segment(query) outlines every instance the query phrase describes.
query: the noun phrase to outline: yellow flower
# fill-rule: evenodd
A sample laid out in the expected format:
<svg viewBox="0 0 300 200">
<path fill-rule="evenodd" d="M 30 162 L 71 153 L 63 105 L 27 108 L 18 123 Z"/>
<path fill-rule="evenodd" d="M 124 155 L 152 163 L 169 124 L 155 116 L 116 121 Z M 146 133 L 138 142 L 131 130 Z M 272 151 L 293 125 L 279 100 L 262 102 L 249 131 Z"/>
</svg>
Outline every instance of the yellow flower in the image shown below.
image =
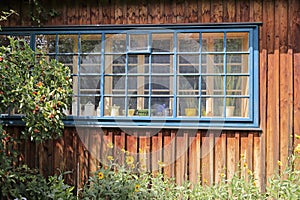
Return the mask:
<svg viewBox="0 0 300 200">
<path fill-rule="evenodd" d="M 250 175 L 252 175 L 252 171 L 249 169 L 248 168 L 247 173 Z"/>
<path fill-rule="evenodd" d="M 203 181 L 204 184 L 207 184 L 208 183 L 207 179 L 204 178 Z"/>
<path fill-rule="evenodd" d="M 140 185 L 138 184 L 136 184 L 135 187 L 135 192 L 139 192 Z"/>
<path fill-rule="evenodd" d="M 298 134 L 295 135 L 296 139 L 300 139 L 300 135 L 296 135 Z"/>
<path fill-rule="evenodd" d="M 134 169 L 135 169 L 135 165 L 133 164 L 131 164 L 131 168 Z"/>
<path fill-rule="evenodd" d="M 100 180 L 104 178 L 104 174 L 100 171 L 98 174 L 98 177 Z"/>
<path fill-rule="evenodd" d="M 112 149 L 113 147 L 113 143 L 111 142 L 110 141 L 107 145 L 107 147 Z"/>
<path fill-rule="evenodd" d="M 281 161 L 279 159 L 277 162 L 278 166 L 282 166 L 283 165 Z"/>
<path fill-rule="evenodd" d="M 134 157 L 132 156 L 126 156 L 126 163 L 129 165 L 133 164 L 134 160 Z"/>
<path fill-rule="evenodd" d="M 159 167 L 165 167 L 166 165 L 166 164 L 159 160 L 158 163 Z"/>
<path fill-rule="evenodd" d="M 143 153 L 143 151 L 140 147 L 139 149 L 139 153 Z"/>
<path fill-rule="evenodd" d="M 253 185 L 256 186 L 257 185 L 256 182 L 253 182 Z"/>
<path fill-rule="evenodd" d="M 246 162 L 244 164 L 244 168 L 247 168 L 248 166 Z"/>
<path fill-rule="evenodd" d="M 300 144 L 298 144 L 294 151 L 296 152 L 294 153 L 300 153 Z"/>
<path fill-rule="evenodd" d="M 141 167 L 142 170 L 145 170 L 146 169 L 146 165 L 144 164 L 142 164 Z"/>
<path fill-rule="evenodd" d="M 220 177 L 224 178 L 226 176 L 224 175 L 226 174 L 222 173 L 221 172 Z"/>
<path fill-rule="evenodd" d="M 126 153 L 126 150 L 123 148 L 120 150 L 124 153 Z"/>
<path fill-rule="evenodd" d="M 113 161 L 114 160 L 113 156 L 107 156 L 107 158 L 109 161 Z"/>
</svg>

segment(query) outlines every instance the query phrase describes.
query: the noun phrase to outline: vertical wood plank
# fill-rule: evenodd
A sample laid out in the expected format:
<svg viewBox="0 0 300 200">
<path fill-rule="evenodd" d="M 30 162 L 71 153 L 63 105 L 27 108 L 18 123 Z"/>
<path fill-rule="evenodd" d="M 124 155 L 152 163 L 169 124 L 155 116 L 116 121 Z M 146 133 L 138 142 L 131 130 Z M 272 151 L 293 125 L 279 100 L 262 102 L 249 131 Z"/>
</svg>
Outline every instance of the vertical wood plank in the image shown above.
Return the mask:
<svg viewBox="0 0 300 200">
<path fill-rule="evenodd" d="M 90 154 L 89 165 L 89 174 L 96 172 L 98 169 L 100 158 L 101 137 L 101 131 L 98 130 L 94 128 L 93 127 L 90 131 L 89 136 L 89 145 L 87 150 L 88 150 Z"/>
<path fill-rule="evenodd" d="M 189 145 L 190 143 L 189 150 L 189 173 L 188 171 L 189 177 L 189 181 L 191 181 L 191 183 L 196 184 L 200 181 L 200 163 L 201 154 L 200 143 L 200 134 L 198 131 L 195 136 L 193 135 L 189 137 Z"/>
<path fill-rule="evenodd" d="M 274 47 L 275 43 L 274 38 L 275 40 L 274 34 L 275 36 L 275 20 L 274 5 L 274 1 L 264 1 L 264 8 L 265 8 L 264 12 L 266 12 L 266 15 L 264 15 L 264 23 L 266 23 L 265 31 L 267 35 L 266 34 L 266 38 L 264 38 L 266 41 L 266 47 L 269 53 L 273 53 L 274 51 Z"/>
<path fill-rule="evenodd" d="M 86 148 L 87 145 L 88 147 L 89 140 L 88 136 L 88 132 L 83 128 L 77 128 L 78 135 L 77 150 L 78 153 L 76 166 L 77 170 L 77 186 L 78 188 L 82 188 L 85 183 L 87 183 L 88 179 L 89 161 L 89 156 L 90 156 Z"/>
<path fill-rule="evenodd" d="M 223 22 L 223 1 L 221 0 L 215 0 L 217 1 L 212 1 L 212 8 L 211 6 L 212 13 L 211 22 L 218 23 Z"/>
<path fill-rule="evenodd" d="M 167 165 L 164 169 L 164 173 L 169 177 L 174 177 L 175 175 L 175 162 L 176 144 L 176 132 L 172 130 L 170 135 L 166 135 L 164 132 L 163 139 L 164 137 L 163 144 L 163 162 Z"/>
<path fill-rule="evenodd" d="M 188 1 L 188 17 L 187 15 L 188 21 L 189 23 L 193 23 L 198 22 L 198 4 L 197 2 L 199 1 L 195 0 L 190 0 L 192 1 Z"/>
<path fill-rule="evenodd" d="M 182 23 L 186 22 L 185 20 L 187 11 L 186 8 L 186 1 L 182 0 L 176 0 L 176 23 Z"/>
<path fill-rule="evenodd" d="M 228 132 L 227 135 L 227 149 L 226 147 L 227 153 L 226 166 L 227 172 L 226 172 L 228 180 L 230 180 L 233 178 L 234 174 L 237 170 L 237 166 L 239 161 L 237 158 L 239 157 L 239 152 L 237 148 L 235 147 L 240 145 L 235 143 L 239 143 L 239 141 L 235 136 L 234 132 Z"/>
<path fill-rule="evenodd" d="M 294 139 L 295 139 L 294 143 L 294 147 L 295 147 L 300 144 L 300 140 L 295 138 L 297 137 L 295 136 L 300 136 L 300 122 L 299 124 L 300 118 L 300 100 L 299 102 L 300 96 L 300 86 L 299 88 L 300 82 L 300 53 L 294 53 L 293 57 L 294 61 L 294 68 L 293 66 L 294 72 Z M 296 168 L 299 169 L 300 169 L 300 162 L 298 162 Z"/>
<path fill-rule="evenodd" d="M 148 7 L 147 2 L 146 0 L 143 0 L 139 1 L 139 23 L 142 24 L 147 24 L 148 20 L 148 15 L 147 17 L 148 11 Z"/>
<path fill-rule="evenodd" d="M 213 132 L 209 131 L 208 132 L 204 132 L 201 136 L 202 143 L 201 148 L 201 154 L 202 161 L 201 159 L 202 164 L 201 169 L 202 179 L 202 183 L 210 185 L 213 184 L 214 176 L 214 159 L 213 161 L 214 155 L 213 149 L 214 145 L 214 136 Z"/>
<path fill-rule="evenodd" d="M 215 178 L 214 182 L 217 183 L 221 181 L 224 177 L 226 174 L 226 168 L 225 170 L 226 164 L 226 134 L 228 133 L 222 133 L 220 136 L 216 135 L 215 138 L 215 144 L 214 149 L 215 153 L 214 160 L 214 172 Z"/>
<path fill-rule="evenodd" d="M 291 143 L 290 142 L 291 138 L 290 135 L 292 135 L 293 119 L 292 117 L 293 111 L 293 68 L 291 60 L 293 60 L 288 57 L 293 55 L 285 54 L 280 54 L 280 160 L 283 164 L 283 167 L 287 166 L 288 164 L 287 160 L 288 158 Z"/>
<path fill-rule="evenodd" d="M 76 132 L 74 132 L 74 129 L 66 129 L 67 131 L 65 132 L 64 139 L 65 144 L 64 147 L 64 155 L 65 169 L 60 169 L 63 171 L 70 171 L 71 173 L 66 174 L 64 177 L 67 183 L 71 184 L 72 185 L 76 185 L 76 176 L 77 174 L 76 169 L 76 165 L 77 161 L 76 159 L 77 149 Z"/>
<path fill-rule="evenodd" d="M 168 160 L 164 160 L 163 155 L 165 148 L 163 148 L 163 137 L 164 137 L 162 132 L 160 131 L 159 133 L 153 136 L 152 137 L 152 145 L 151 156 L 152 154 L 151 161 L 151 169 L 154 173 L 155 172 L 159 169 L 159 164 L 158 166 L 159 161 L 164 163 L 164 164 L 168 165 L 166 161 Z M 170 156 L 169 154 L 168 156 Z"/>
<path fill-rule="evenodd" d="M 202 23 L 207 23 L 211 21 L 211 11 L 210 2 L 205 0 L 202 0 L 202 11 L 201 9 L 202 17 Z"/>
<path fill-rule="evenodd" d="M 253 167 L 254 177 L 256 180 L 257 186 L 262 189 L 263 188 L 265 183 L 264 170 L 264 165 L 265 167 L 264 161 L 264 157 L 263 159 L 264 154 L 261 152 L 265 150 L 263 149 L 262 148 L 262 136 L 259 134 L 261 133 L 254 133 L 253 142 L 253 158 L 254 156 L 253 163 Z M 262 134 L 264 134 L 263 132 Z"/>
<path fill-rule="evenodd" d="M 253 1 L 251 0 L 247 0 L 249 1 L 243 0 L 245 1 L 241 1 L 240 7 L 240 11 L 241 15 L 240 13 L 241 22 L 249 22 L 250 20 L 250 1 Z"/>
<path fill-rule="evenodd" d="M 279 159 L 279 149 L 280 147 L 279 138 L 279 85 L 279 50 L 275 50 L 275 54 L 268 54 L 268 86 L 272 87 L 268 87 L 267 108 L 267 130 L 266 134 L 267 144 L 267 177 L 269 177 L 273 174 L 277 164 L 277 160 Z"/>
<path fill-rule="evenodd" d="M 99 2 L 97 1 L 94 2 L 90 4 L 90 9 L 91 23 L 92 25 L 101 24 L 101 21 L 102 15 L 100 15 L 100 11 L 101 7 L 99 6 Z"/>
<path fill-rule="evenodd" d="M 287 53 L 288 47 L 288 40 L 287 42 L 288 36 L 288 11 L 287 7 L 288 1 L 282 0 L 277 0 L 275 4 L 276 12 L 276 21 L 280 23 L 275 23 L 279 25 L 278 30 L 279 43 L 280 47 L 279 46 L 280 52 L 281 53 Z M 277 37 L 277 34 L 276 35 Z"/>
<path fill-rule="evenodd" d="M 176 137 L 176 154 L 175 173 L 176 183 L 180 185 L 185 181 L 186 181 L 187 169 L 187 157 L 188 139 L 188 133 L 184 132 L 182 136 L 182 134 L 177 134 Z"/>
<path fill-rule="evenodd" d="M 236 18 L 236 7 L 235 0 L 229 0 L 225 2 L 226 6 L 226 10 L 224 10 L 224 13 L 228 13 L 226 15 L 228 16 L 227 19 L 228 17 L 227 21 L 230 22 L 235 22 Z"/>
</svg>

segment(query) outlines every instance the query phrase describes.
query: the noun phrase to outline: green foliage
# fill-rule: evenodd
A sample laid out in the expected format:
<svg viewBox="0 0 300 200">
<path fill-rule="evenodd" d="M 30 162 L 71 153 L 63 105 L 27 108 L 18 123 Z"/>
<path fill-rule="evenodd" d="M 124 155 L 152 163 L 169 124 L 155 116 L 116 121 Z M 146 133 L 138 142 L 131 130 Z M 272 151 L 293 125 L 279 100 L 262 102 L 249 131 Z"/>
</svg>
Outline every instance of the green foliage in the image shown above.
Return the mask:
<svg viewBox="0 0 300 200">
<path fill-rule="evenodd" d="M 183 199 L 187 199 L 187 195 L 185 193 L 187 187 L 176 185 L 175 180 L 165 177 L 161 171 L 155 173 L 151 173 L 146 171 L 144 162 L 135 162 L 134 156 L 124 150 L 115 157 L 111 156 L 107 156 L 107 164 L 101 167 L 89 180 L 89 184 L 85 185 L 81 195 L 82 199 L 91 199 L 95 200 L 102 199 L 142 199 L 179 199 L 180 197 Z M 123 162 L 121 158 L 125 158 Z"/>
<path fill-rule="evenodd" d="M 59 15 L 59 13 L 57 10 L 53 9 L 48 9 L 41 5 L 40 1 L 38 0 L 32 0 L 32 2 L 30 12 L 30 16 L 32 23 L 32 25 L 36 25 L 40 26 L 41 25 L 46 21 L 47 21 L 49 17 L 54 17 Z M 29 2 L 31 3 L 30 0 Z"/>
<path fill-rule="evenodd" d="M 5 169 L 0 168 L 0 198 L 7 199 L 24 197 L 28 199 L 35 200 L 55 200 L 59 199 L 64 200 L 71 200 L 76 199 L 72 192 L 74 188 L 64 183 L 62 178 L 62 174 L 58 176 L 57 175 L 51 176 L 47 180 L 35 170 L 31 169 L 24 165 L 25 166 L 7 168 Z"/>
<path fill-rule="evenodd" d="M 25 40 L 21 40 L 10 38 L 10 45 L 0 47 L 0 72 L 1 76 L 0 87 L 0 100 L 1 102 L 0 109 L 3 113 L 8 108 L 14 108 L 16 111 L 25 115 L 23 119 L 26 124 L 27 130 L 25 133 L 26 136 L 30 135 L 32 140 L 44 140 L 62 135 L 62 130 L 64 126 L 62 120 L 65 116 L 64 111 L 71 102 L 71 93 L 72 95 L 70 72 L 69 68 L 64 66 L 55 60 L 48 61 L 46 56 L 33 51 L 26 42 Z"/>
</svg>

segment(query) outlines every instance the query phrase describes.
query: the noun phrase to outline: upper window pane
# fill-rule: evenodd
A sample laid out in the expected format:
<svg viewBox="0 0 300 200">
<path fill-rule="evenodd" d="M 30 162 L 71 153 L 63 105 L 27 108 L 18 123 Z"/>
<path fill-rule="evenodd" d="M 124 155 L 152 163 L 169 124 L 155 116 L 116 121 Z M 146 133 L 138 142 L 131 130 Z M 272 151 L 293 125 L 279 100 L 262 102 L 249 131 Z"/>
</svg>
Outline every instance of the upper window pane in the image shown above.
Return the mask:
<svg viewBox="0 0 300 200">
<path fill-rule="evenodd" d="M 58 52 L 61 53 L 69 53 L 78 52 L 78 35 L 58 35 Z"/>
<path fill-rule="evenodd" d="M 81 35 L 81 52 L 84 53 L 100 53 L 101 51 L 101 35 L 97 34 L 92 34 L 94 35 Z"/>
</svg>

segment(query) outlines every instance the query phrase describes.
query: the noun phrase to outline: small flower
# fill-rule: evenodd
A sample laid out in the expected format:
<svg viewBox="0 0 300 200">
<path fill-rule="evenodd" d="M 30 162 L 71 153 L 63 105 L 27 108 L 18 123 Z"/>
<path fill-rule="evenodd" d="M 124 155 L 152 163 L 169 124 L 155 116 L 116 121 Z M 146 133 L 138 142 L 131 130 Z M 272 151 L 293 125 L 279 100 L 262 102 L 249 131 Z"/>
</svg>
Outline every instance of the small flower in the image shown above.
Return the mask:
<svg viewBox="0 0 300 200">
<path fill-rule="evenodd" d="M 107 147 L 112 149 L 113 147 L 113 143 L 111 142 L 110 141 L 107 145 Z"/>
<path fill-rule="evenodd" d="M 246 162 L 245 162 L 243 166 L 245 167 L 243 168 L 247 168 L 248 166 Z"/>
<path fill-rule="evenodd" d="M 123 148 L 120 150 L 124 153 L 126 153 L 126 150 Z"/>
<path fill-rule="evenodd" d="M 281 161 L 279 159 L 277 162 L 278 166 L 282 166 L 283 165 Z"/>
<path fill-rule="evenodd" d="M 132 156 L 126 156 L 126 163 L 129 165 L 133 164 L 134 160 L 134 157 Z"/>
<path fill-rule="evenodd" d="M 141 167 L 142 170 L 146 170 L 146 165 L 144 164 L 142 164 Z"/>
<path fill-rule="evenodd" d="M 256 182 L 254 180 L 253 184 L 256 188 L 257 185 Z"/>
<path fill-rule="evenodd" d="M 300 153 L 300 144 L 298 144 L 294 151 L 296 152 L 294 153 Z"/>
<path fill-rule="evenodd" d="M 140 147 L 139 149 L 139 153 L 143 153 L 143 151 Z"/>
<path fill-rule="evenodd" d="M 0 57 L 0 62 L 4 60 L 2 59 L 4 58 Z"/>
<path fill-rule="evenodd" d="M 140 186 L 141 185 L 137 184 L 135 186 L 135 192 L 139 192 Z"/>
<path fill-rule="evenodd" d="M 43 86 L 43 83 L 41 82 L 39 82 L 35 85 L 38 87 L 39 87 Z"/>
<path fill-rule="evenodd" d="M 221 178 L 225 178 L 225 173 L 221 173 L 220 176 Z"/>
<path fill-rule="evenodd" d="M 104 174 L 100 171 L 98 174 L 98 177 L 101 181 L 104 177 Z"/>
<path fill-rule="evenodd" d="M 167 164 L 163 163 L 160 159 L 158 162 L 159 167 L 165 167 L 166 165 Z"/>
<path fill-rule="evenodd" d="M 248 175 L 252 175 L 252 172 L 249 168 L 247 171 Z"/>
<path fill-rule="evenodd" d="M 204 178 L 203 181 L 204 184 L 207 184 L 208 182 L 208 180 Z"/>
<path fill-rule="evenodd" d="M 107 158 L 109 161 L 113 161 L 114 160 L 113 156 L 107 156 Z"/>
<path fill-rule="evenodd" d="M 131 164 L 131 168 L 134 169 L 135 169 L 135 165 L 133 164 Z"/>
<path fill-rule="evenodd" d="M 298 134 L 295 135 L 296 139 L 300 139 L 300 135 L 296 135 Z"/>
</svg>

